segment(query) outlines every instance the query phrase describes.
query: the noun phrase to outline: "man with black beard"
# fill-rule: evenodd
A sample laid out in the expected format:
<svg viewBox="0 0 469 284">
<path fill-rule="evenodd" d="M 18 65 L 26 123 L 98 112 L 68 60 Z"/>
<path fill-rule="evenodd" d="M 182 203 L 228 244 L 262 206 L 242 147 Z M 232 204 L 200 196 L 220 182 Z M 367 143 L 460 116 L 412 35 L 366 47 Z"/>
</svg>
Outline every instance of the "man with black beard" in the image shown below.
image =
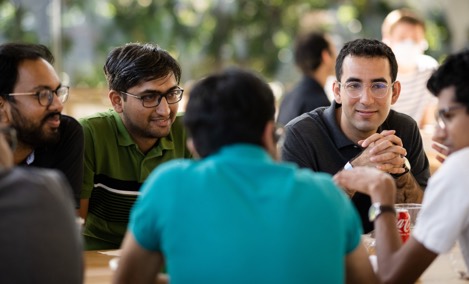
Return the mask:
<svg viewBox="0 0 469 284">
<path fill-rule="evenodd" d="M 18 144 L 14 153 L 14 164 L 19 165 L 58 169 L 63 172 L 71 186 L 75 202 L 75 207 L 79 208 L 79 201 L 83 177 L 83 161 L 84 141 L 82 128 L 74 118 L 61 114 L 63 106 L 69 95 L 69 87 L 62 85 L 52 65 L 54 58 L 50 51 L 43 45 L 15 43 L 0 44 L 0 71 L 2 75 L 0 79 L 0 110 L 3 114 L 3 122 L 17 130 Z"/>
</svg>

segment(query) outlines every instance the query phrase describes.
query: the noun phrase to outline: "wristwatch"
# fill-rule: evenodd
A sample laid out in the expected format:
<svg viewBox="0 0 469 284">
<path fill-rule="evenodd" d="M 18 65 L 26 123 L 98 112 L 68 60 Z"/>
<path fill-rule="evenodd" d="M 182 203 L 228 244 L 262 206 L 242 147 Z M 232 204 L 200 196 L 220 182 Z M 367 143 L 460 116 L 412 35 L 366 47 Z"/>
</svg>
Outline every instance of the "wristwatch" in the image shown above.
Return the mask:
<svg viewBox="0 0 469 284">
<path fill-rule="evenodd" d="M 403 167 L 405 171 L 403 173 L 397 174 L 393 174 L 391 175 L 395 178 L 398 178 L 406 174 L 410 171 L 411 167 L 410 163 L 406 157 L 404 157 L 404 163 Z"/>
<path fill-rule="evenodd" d="M 372 222 L 376 220 L 382 213 L 389 212 L 393 213 L 395 216 L 396 212 L 394 206 L 390 205 L 381 205 L 381 203 L 377 202 L 371 205 L 368 212 L 369 221 Z"/>
</svg>

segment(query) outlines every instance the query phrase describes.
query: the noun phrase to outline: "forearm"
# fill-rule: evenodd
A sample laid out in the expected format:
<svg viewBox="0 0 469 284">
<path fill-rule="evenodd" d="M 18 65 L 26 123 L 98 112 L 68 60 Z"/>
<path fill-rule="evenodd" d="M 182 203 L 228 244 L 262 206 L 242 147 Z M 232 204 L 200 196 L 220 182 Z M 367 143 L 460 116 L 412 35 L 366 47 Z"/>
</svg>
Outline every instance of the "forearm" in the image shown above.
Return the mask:
<svg viewBox="0 0 469 284">
<path fill-rule="evenodd" d="M 423 190 L 416 180 L 413 176 L 411 172 L 409 172 L 397 178 L 395 178 L 395 182 L 397 190 L 396 198 L 395 203 L 421 203 L 423 196 Z"/>
</svg>

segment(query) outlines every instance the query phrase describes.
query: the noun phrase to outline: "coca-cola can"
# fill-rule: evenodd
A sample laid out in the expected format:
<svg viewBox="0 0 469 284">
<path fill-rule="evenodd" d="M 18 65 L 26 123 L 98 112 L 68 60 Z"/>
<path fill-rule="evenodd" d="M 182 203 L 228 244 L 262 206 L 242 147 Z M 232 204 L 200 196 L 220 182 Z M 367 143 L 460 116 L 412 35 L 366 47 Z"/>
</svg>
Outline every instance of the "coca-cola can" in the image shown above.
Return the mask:
<svg viewBox="0 0 469 284">
<path fill-rule="evenodd" d="M 410 226 L 411 224 L 410 215 L 407 209 L 397 209 L 397 228 L 400 235 L 403 243 L 407 241 L 409 239 L 410 235 Z"/>
</svg>

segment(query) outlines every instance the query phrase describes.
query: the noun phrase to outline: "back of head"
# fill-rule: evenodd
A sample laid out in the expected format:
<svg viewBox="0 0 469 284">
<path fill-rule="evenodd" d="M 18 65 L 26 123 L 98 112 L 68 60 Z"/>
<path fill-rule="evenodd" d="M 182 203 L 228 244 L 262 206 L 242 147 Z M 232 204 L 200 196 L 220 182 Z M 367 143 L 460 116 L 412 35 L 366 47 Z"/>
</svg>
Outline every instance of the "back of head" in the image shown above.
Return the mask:
<svg viewBox="0 0 469 284">
<path fill-rule="evenodd" d="M 443 89 L 450 87 L 455 87 L 455 94 L 456 102 L 466 105 L 469 110 L 469 81 L 467 77 L 469 73 L 469 50 L 467 48 L 459 52 L 448 56 L 444 62 L 431 76 L 427 83 L 427 87 L 433 95 L 438 96 Z"/>
<path fill-rule="evenodd" d="M 30 60 L 43 59 L 52 64 L 55 59 L 49 49 L 43 45 L 38 44 L 18 43 L 9 43 L 0 45 L 0 74 L 2 74 L 0 81 L 0 95 L 6 99 L 8 94 L 12 92 L 18 79 L 18 68 L 20 63 L 25 60 Z"/>
<path fill-rule="evenodd" d="M 214 153 L 224 146 L 239 143 L 246 143 L 262 145 L 262 135 L 267 122 L 274 119 L 275 103 L 273 93 L 269 85 L 256 75 L 250 72 L 235 68 L 226 70 L 218 74 L 211 75 L 198 82 L 191 91 L 184 118 L 184 123 L 193 139 L 194 145 L 199 155 L 204 157 Z"/>
<path fill-rule="evenodd" d="M 329 42 L 326 37 L 323 33 L 315 32 L 304 34 L 305 35 L 299 35 L 295 43 L 295 51 L 294 55 L 296 64 L 301 70 L 304 74 L 308 74 L 312 71 L 314 71 L 321 65 L 322 61 L 322 52 L 326 50 L 332 53 L 331 47 Z"/>
<path fill-rule="evenodd" d="M 370 58 L 384 58 L 388 60 L 390 65 L 390 74 L 392 82 L 396 81 L 398 68 L 397 63 L 395 56 L 393 52 L 387 45 L 380 41 L 372 39 L 357 39 L 346 43 L 340 51 L 337 57 L 335 69 L 336 73 L 336 77 L 339 82 L 343 73 L 342 66 L 345 58 L 350 55 L 351 56 Z"/>
<path fill-rule="evenodd" d="M 390 35 L 395 26 L 400 23 L 406 23 L 411 25 L 420 26 L 425 30 L 425 23 L 423 19 L 415 12 L 409 9 L 402 8 L 404 9 L 398 9 L 393 11 L 389 13 L 383 21 L 381 29 L 383 41 L 390 37 Z"/>
<path fill-rule="evenodd" d="M 108 83 L 109 89 L 120 91 L 125 91 L 143 82 L 161 78 L 173 73 L 178 83 L 180 82 L 181 74 L 181 69 L 177 61 L 166 51 L 162 49 L 157 45 L 151 44 L 129 43 L 125 45 L 114 49 L 109 54 L 103 69 Z"/>
</svg>

